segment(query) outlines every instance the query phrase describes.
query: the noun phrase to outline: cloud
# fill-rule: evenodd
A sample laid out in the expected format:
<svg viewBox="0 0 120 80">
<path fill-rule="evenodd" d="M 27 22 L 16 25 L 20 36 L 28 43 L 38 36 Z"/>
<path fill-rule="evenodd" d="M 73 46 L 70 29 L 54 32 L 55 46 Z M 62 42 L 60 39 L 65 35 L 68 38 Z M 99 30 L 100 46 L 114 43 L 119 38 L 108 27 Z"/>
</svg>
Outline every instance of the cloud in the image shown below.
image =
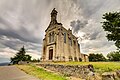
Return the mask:
<svg viewBox="0 0 120 80">
<path fill-rule="evenodd" d="M 84 21 L 86 20 L 87 21 L 87 25 L 86 23 L 82 28 L 82 24 L 77 24 L 78 27 L 77 28 L 75 24 L 78 22 L 76 20 L 70 21 L 73 23 L 71 23 L 72 25 L 73 33 L 77 33 L 78 34 L 74 34 L 78 37 L 79 37 L 79 42 L 81 45 L 81 51 L 82 53 L 86 53 L 95 52 L 100 53 L 100 52 L 104 54 L 105 55 L 111 51 L 115 50 L 117 48 L 114 46 L 114 42 L 108 42 L 107 37 L 106 39 L 106 35 L 104 31 L 101 26 L 103 25 L 99 23 L 102 21 L 102 15 L 107 12 L 114 11 L 112 10 L 117 11 L 118 11 L 120 7 L 119 5 L 120 1 L 119 0 L 115 0 L 117 1 L 115 2 L 111 0 L 107 1 L 109 0 L 104 1 L 100 0 L 102 1 L 93 1 L 95 0 L 90 1 L 84 0 L 85 1 L 79 0 L 75 0 L 73 1 L 74 3 L 72 4 L 75 4 L 79 10 L 77 11 L 81 11 L 81 13 L 78 18 L 77 20 Z"/>
<path fill-rule="evenodd" d="M 27 50 L 27 54 L 31 55 L 32 57 L 32 59 L 40 59 L 41 57 L 41 53 L 43 52 L 39 52 L 37 51 L 32 49 L 28 49 L 30 50 Z"/>
<path fill-rule="evenodd" d="M 3 62 L 9 62 L 11 57 L 13 57 L 15 55 L 16 51 L 8 47 L 4 47 L 6 48 L 0 48 L 0 63 Z"/>
<path fill-rule="evenodd" d="M 1 49 L 0 52 L 0 57 L 3 57 L 8 58 L 12 56 L 16 53 L 16 51 L 8 47 Z"/>
<path fill-rule="evenodd" d="M 9 62 L 11 57 L 15 56 L 15 55 L 18 51 L 19 50 L 15 50 L 8 47 L 4 48 L 1 48 L 0 51 L 0 62 Z M 41 53 L 36 50 L 28 49 L 30 50 L 26 50 L 26 54 L 30 54 L 28 55 L 32 56 L 32 59 L 40 59 L 41 55 Z"/>
<path fill-rule="evenodd" d="M 41 56 L 40 55 L 42 47 L 40 44 L 33 43 L 21 41 L 21 40 L 9 37 L 5 36 L 0 36 L 0 45 L 1 43 L 0 48 L 0 55 L 1 61 L 0 62 L 3 62 L 4 60 L 9 61 L 11 57 L 12 57 L 18 52 L 20 48 L 24 45 L 24 46 L 26 50 L 26 54 L 28 54 L 32 56 L 32 59 L 35 59 L 33 58 L 38 59 L 39 57 L 39 60 Z"/>
<path fill-rule="evenodd" d="M 87 22 L 88 21 L 84 21 L 76 20 L 77 21 L 72 21 L 70 25 L 72 27 L 73 33 L 78 33 L 78 31 L 86 26 Z"/>
<path fill-rule="evenodd" d="M 9 29 L 5 30 L 4 29 L 0 29 L 0 35 L 2 35 L 15 38 L 19 39 L 26 42 L 40 43 L 42 43 L 41 39 L 42 40 L 43 39 L 39 38 L 34 37 L 36 36 L 30 35 L 31 32 L 26 30 L 26 29 L 23 28 L 19 30 L 13 30 Z"/>
<path fill-rule="evenodd" d="M 82 40 L 80 43 L 81 43 L 81 51 L 85 53 L 103 53 L 106 57 L 106 54 L 116 49 L 116 47 L 115 47 L 113 42 L 108 42 L 107 38 L 105 37 L 106 35 L 100 24 L 100 23 L 97 22 L 91 19 L 89 21 L 88 19 L 88 24 L 81 30 L 78 32 L 83 32 L 85 34 L 81 36 Z M 81 35 L 78 33 L 77 36 Z M 109 47 L 111 47 L 112 45 L 112 48 L 109 49 Z"/>
<path fill-rule="evenodd" d="M 2 46 L 5 47 L 10 47 L 11 49 L 18 50 L 24 45 L 27 50 L 29 49 L 38 50 L 36 51 L 41 51 L 42 47 L 42 44 L 34 43 L 30 42 L 26 42 L 22 41 L 19 39 L 6 36 L 0 36 L 0 41 L 1 45 L 0 47 L 2 47 Z M 5 46 L 3 46 L 3 45 L 4 45 Z"/>
</svg>

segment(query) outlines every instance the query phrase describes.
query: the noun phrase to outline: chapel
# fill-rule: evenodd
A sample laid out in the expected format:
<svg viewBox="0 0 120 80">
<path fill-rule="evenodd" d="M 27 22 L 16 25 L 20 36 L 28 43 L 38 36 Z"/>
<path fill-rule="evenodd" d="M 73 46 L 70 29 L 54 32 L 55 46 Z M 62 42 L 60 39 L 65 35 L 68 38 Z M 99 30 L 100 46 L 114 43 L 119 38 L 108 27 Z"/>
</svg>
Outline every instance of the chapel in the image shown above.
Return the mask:
<svg viewBox="0 0 120 80">
<path fill-rule="evenodd" d="M 80 51 L 80 44 L 78 42 L 77 37 L 76 37 L 72 34 L 72 30 L 68 29 L 68 30 L 63 27 L 62 23 L 58 23 L 57 20 L 57 14 L 58 12 L 54 9 L 56 8 L 54 8 L 51 13 L 51 20 L 49 24 L 49 25 L 45 31 L 45 36 L 43 40 L 43 48 L 42 59 L 41 57 L 42 61 L 84 61 L 84 62 L 88 61 L 88 56 L 86 54 L 82 54 Z"/>
</svg>

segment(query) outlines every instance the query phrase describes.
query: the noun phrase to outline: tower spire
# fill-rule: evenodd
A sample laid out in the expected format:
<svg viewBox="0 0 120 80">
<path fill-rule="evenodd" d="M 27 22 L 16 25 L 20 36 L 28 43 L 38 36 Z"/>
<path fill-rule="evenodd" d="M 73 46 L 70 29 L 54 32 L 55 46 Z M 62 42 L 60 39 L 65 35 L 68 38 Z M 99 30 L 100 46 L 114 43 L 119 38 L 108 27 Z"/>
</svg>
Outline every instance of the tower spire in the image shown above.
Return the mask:
<svg viewBox="0 0 120 80">
<path fill-rule="evenodd" d="M 51 13 L 51 20 L 50 24 L 56 24 L 57 22 L 57 14 L 58 12 L 54 9 L 56 8 L 54 8 Z"/>
</svg>

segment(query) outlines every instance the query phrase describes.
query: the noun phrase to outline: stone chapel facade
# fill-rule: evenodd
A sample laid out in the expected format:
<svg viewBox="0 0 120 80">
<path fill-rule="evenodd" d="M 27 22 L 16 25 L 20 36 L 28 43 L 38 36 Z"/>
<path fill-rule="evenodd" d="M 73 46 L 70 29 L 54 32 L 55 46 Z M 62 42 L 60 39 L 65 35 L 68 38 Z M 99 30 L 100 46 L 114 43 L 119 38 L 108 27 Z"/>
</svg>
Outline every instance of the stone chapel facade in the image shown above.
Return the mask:
<svg viewBox="0 0 120 80">
<path fill-rule="evenodd" d="M 51 21 L 48 27 L 45 31 L 46 32 L 45 34 L 45 38 L 43 40 L 43 48 L 42 59 L 41 57 L 42 61 L 82 61 L 80 60 L 84 61 L 88 61 L 88 56 L 84 54 L 81 54 L 80 50 L 80 46 L 76 37 L 73 35 L 71 30 L 69 28 L 68 30 L 63 27 L 62 24 L 57 22 L 57 14 L 58 12 L 54 9 L 56 8 L 54 8 L 51 13 Z"/>
</svg>

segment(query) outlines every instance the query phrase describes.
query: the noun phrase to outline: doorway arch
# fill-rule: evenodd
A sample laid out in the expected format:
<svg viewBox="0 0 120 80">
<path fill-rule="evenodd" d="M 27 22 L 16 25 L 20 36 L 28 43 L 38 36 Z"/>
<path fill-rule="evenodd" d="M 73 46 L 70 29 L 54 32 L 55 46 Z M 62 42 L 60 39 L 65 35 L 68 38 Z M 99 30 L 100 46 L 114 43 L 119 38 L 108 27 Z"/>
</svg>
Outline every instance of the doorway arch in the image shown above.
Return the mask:
<svg viewBox="0 0 120 80">
<path fill-rule="evenodd" d="M 52 60 L 53 58 L 53 48 L 51 49 L 50 47 L 49 52 L 49 60 Z"/>
</svg>

